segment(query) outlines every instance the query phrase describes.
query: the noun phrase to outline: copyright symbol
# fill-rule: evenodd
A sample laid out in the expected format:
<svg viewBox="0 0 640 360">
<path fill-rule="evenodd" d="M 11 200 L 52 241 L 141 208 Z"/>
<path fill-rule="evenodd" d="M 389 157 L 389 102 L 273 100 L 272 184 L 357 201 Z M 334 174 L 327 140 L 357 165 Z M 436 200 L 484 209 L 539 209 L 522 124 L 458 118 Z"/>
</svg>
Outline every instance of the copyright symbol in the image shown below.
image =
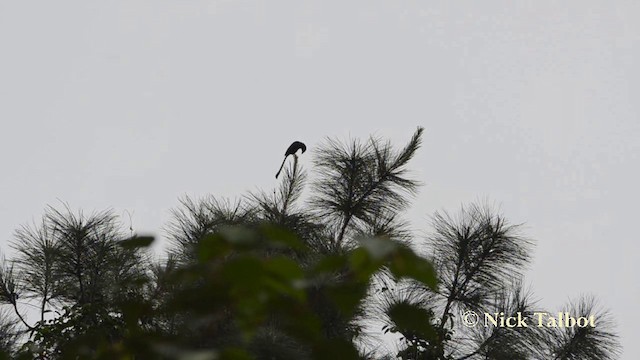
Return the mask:
<svg viewBox="0 0 640 360">
<path fill-rule="evenodd" d="M 467 327 L 473 327 L 477 325 L 479 321 L 479 316 L 474 312 L 470 310 L 464 312 L 463 313 L 462 311 L 460 315 L 462 320 L 463 325 Z"/>
</svg>

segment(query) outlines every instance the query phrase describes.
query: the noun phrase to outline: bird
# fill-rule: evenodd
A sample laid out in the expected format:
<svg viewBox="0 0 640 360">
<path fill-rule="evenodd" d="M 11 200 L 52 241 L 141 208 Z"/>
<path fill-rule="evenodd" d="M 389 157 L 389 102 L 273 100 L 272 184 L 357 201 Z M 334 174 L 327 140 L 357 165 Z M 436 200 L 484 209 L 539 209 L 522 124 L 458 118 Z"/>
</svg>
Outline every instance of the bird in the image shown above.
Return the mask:
<svg viewBox="0 0 640 360">
<path fill-rule="evenodd" d="M 298 150 L 302 150 L 303 154 L 306 150 L 306 145 L 303 143 L 299 141 L 294 141 L 287 149 L 285 153 L 283 161 L 280 167 L 280 168 L 276 174 L 277 179 L 279 175 L 282 170 L 286 160 L 289 155 L 294 155 L 296 154 Z"/>
</svg>

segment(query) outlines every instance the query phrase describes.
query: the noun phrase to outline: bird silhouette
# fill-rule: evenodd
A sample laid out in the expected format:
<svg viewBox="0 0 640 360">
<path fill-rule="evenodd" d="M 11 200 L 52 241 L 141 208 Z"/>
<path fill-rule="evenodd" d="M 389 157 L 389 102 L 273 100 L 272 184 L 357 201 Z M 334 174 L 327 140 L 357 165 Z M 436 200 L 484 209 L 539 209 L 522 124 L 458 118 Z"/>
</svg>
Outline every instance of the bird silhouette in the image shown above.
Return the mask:
<svg viewBox="0 0 640 360">
<path fill-rule="evenodd" d="M 276 177 L 277 179 L 279 175 L 282 170 L 286 160 L 289 155 L 295 155 L 298 150 L 302 150 L 303 154 L 306 150 L 306 145 L 303 143 L 299 141 L 294 141 L 287 149 L 285 153 L 283 161 L 277 173 L 276 172 Z"/>
</svg>

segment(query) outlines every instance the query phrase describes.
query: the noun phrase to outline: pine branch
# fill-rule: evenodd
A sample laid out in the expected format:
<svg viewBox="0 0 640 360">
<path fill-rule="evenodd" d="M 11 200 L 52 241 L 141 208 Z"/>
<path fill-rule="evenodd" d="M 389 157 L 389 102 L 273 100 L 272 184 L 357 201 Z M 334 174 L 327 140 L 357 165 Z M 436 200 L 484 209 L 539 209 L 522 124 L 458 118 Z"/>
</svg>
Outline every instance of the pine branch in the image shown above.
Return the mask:
<svg viewBox="0 0 640 360">
<path fill-rule="evenodd" d="M 419 183 L 406 177 L 406 166 L 420 145 L 423 128 L 418 128 L 409 143 L 400 152 L 394 152 L 390 144 L 377 139 L 372 138 L 365 144 L 355 141 L 346 146 L 334 141 L 330 140 L 321 148 L 314 162 L 315 169 L 320 175 L 314 184 L 316 194 L 311 201 L 319 217 L 327 222 L 340 224 L 336 239 L 337 244 L 342 246 L 348 229 L 354 219 L 369 223 L 382 209 L 397 212 L 403 210 L 408 204 L 407 195 L 413 195 Z"/>
</svg>

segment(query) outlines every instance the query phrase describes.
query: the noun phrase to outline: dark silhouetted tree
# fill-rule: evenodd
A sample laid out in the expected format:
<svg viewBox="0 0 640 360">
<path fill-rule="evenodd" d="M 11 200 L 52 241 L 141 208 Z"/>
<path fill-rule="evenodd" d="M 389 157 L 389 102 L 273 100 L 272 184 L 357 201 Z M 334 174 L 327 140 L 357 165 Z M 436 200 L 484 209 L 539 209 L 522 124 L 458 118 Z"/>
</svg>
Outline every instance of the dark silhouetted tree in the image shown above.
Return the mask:
<svg viewBox="0 0 640 360">
<path fill-rule="evenodd" d="M 487 206 L 469 205 L 456 216 L 436 213 L 431 234 L 424 242 L 415 237 L 403 217 L 420 184 L 409 173 L 409 164 L 421 145 L 423 129 L 419 127 L 404 147 L 397 148 L 379 138 L 343 143 L 328 139 L 313 151 L 311 181 L 295 153 L 275 190 L 251 192 L 234 201 L 209 196 L 198 199 L 182 198 L 165 230 L 170 244 L 166 258 L 153 262 L 145 249 L 153 238 L 127 236 L 111 211 L 86 216 L 49 208 L 40 224 L 19 228 L 12 244 L 16 258 L 5 262 L 0 272 L 0 300 L 12 309 L 16 317 L 0 324 L 0 344 L 6 352 L 25 358 L 172 359 L 194 357 L 205 359 L 497 359 L 614 359 L 620 348 L 606 313 L 597 312 L 593 299 L 583 298 L 571 306 L 573 314 L 596 315 L 599 326 L 590 329 L 465 327 L 463 314 L 470 312 L 530 316 L 538 310 L 530 292 L 522 288 L 522 273 L 531 255 L 532 242 L 520 234 L 519 229 Z M 23 313 L 24 305 L 38 309 L 38 320 L 31 323 Z M 20 351 L 11 344 L 21 336 L 27 341 Z M 399 339 L 395 351 L 383 345 Z"/>
</svg>

